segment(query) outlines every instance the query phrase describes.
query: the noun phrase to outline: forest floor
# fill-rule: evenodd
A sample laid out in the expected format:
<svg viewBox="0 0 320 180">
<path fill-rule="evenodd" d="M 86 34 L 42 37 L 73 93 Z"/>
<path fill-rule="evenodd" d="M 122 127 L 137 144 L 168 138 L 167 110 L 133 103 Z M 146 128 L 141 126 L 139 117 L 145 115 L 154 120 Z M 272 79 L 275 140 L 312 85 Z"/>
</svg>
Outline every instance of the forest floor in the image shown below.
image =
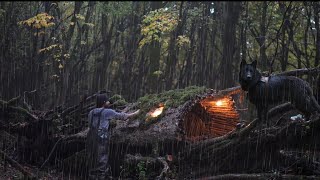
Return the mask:
<svg viewBox="0 0 320 180">
<path fill-rule="evenodd" d="M 80 179 L 77 177 L 69 174 L 67 175 L 60 171 L 52 168 L 51 168 L 47 171 L 40 171 L 37 179 L 40 180 L 75 180 Z M 2 161 L 0 164 L 0 180 L 19 180 L 24 179 L 24 177 L 22 173 L 17 169 L 9 164 L 7 164 L 7 166 L 6 170 Z M 34 167 L 27 165 L 22 166 L 27 170 L 35 174 L 37 174 L 38 167 Z"/>
<path fill-rule="evenodd" d="M 43 171 L 37 172 L 39 168 L 35 166 L 31 166 L 27 164 L 21 164 L 25 169 L 29 171 L 38 176 L 38 178 L 36 179 L 43 180 L 65 180 L 63 179 L 73 180 L 80 179 L 76 176 L 71 174 L 66 174 L 62 171 L 54 168 L 55 167 L 50 167 L 46 170 L 41 170 Z M 6 165 L 6 169 L 3 160 L 0 164 L 0 180 L 18 180 L 23 179 L 23 175 L 19 170 L 12 166 L 8 163 Z M 271 121 L 275 122 L 281 119 L 286 119 L 287 122 L 292 116 L 296 116 L 299 112 L 295 110 L 291 110 L 280 114 L 279 114 L 273 117 Z M 186 174 L 184 175 L 187 177 L 190 175 Z M 186 165 L 184 165 L 184 168 L 186 168 Z"/>
</svg>

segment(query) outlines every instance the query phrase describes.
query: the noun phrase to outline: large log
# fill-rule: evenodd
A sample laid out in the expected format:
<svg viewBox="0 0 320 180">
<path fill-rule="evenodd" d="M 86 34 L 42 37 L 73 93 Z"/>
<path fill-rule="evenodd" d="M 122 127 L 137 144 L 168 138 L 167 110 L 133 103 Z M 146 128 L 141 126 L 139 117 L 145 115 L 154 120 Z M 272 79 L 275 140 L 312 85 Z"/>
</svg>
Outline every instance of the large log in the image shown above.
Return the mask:
<svg viewBox="0 0 320 180">
<path fill-rule="evenodd" d="M 319 75 L 320 71 L 320 68 L 314 68 L 306 69 L 308 68 L 304 68 L 302 69 L 298 69 L 284 72 L 278 73 L 278 75 L 293 76 L 301 76 L 306 74 L 313 75 Z"/>
<path fill-rule="evenodd" d="M 199 134 L 209 137 L 210 131 L 214 136 L 223 135 L 219 137 L 206 139 L 201 136 L 191 136 L 192 133 L 186 132 L 185 123 L 191 115 L 195 123 L 202 122 L 206 126 L 210 127 L 210 113 L 204 107 L 200 105 L 200 101 L 207 98 L 211 101 L 226 96 L 237 94 L 243 92 L 239 87 L 235 87 L 226 90 L 201 94 L 199 96 L 189 100 L 177 107 L 166 107 L 163 113 L 157 118 L 152 119 L 147 123 L 147 116 L 141 115 L 137 119 L 121 121 L 112 121 L 111 138 L 111 150 L 112 158 L 118 158 L 119 163 L 128 154 L 140 153 L 147 157 L 152 153 L 158 155 L 172 154 L 174 158 L 173 164 L 178 163 L 187 164 L 195 169 L 191 171 L 198 177 L 205 175 L 207 171 L 211 176 L 224 168 L 232 173 L 231 168 L 238 169 L 237 164 L 225 164 L 233 161 L 234 157 L 230 155 L 230 151 L 240 157 L 256 157 L 256 153 L 248 154 L 244 151 L 249 151 L 255 145 L 262 149 L 258 152 L 263 152 L 268 151 L 260 144 L 267 144 L 277 149 L 284 144 L 280 139 L 290 139 L 290 142 L 303 138 L 307 138 L 314 127 L 318 127 L 317 123 L 310 123 L 296 124 L 292 125 L 292 123 L 286 124 L 272 128 L 263 128 L 259 125 L 257 120 L 252 121 L 249 125 L 242 129 L 232 129 L 232 127 L 223 127 L 223 125 L 229 125 L 222 121 L 234 116 L 234 113 L 223 117 L 223 113 L 218 113 L 219 120 L 211 124 L 218 124 L 223 128 L 213 127 L 206 129 L 196 129 L 204 132 L 199 132 Z M 59 120 L 59 127 L 66 127 L 68 130 L 56 130 L 48 134 L 48 141 L 41 141 L 50 147 L 46 155 L 41 167 L 49 165 L 51 160 L 55 159 L 62 160 L 69 157 L 78 152 L 83 150 L 87 132 L 86 128 L 87 114 L 94 106 L 92 101 L 94 96 L 90 98 L 81 105 L 76 105 L 69 108 L 62 107 L 49 111 L 33 121 L 27 123 L 31 124 L 37 121 L 51 122 Z M 270 117 L 274 117 L 290 109 L 289 105 L 285 105 L 274 108 L 270 113 Z M 139 108 L 139 104 L 128 104 L 123 111 L 131 112 Z M 187 173 L 183 170 L 176 172 L 181 175 Z M 297 133 L 291 129 L 297 129 L 305 133 Z M 6 102 L 2 103 L 5 107 L 12 107 L 12 104 L 8 106 Z M 165 176 L 164 172 L 168 170 L 165 168 L 160 176 Z M 204 171 L 198 171 L 197 167 L 201 167 Z M 22 125 L 19 125 L 20 129 L 26 128 Z M 234 120 L 230 124 L 236 126 Z M 212 112 L 218 109 L 212 108 Z M 76 129 L 72 134 L 72 128 Z M 192 126 L 188 129 L 196 128 Z M 189 133 L 191 137 L 185 135 Z M 243 164 L 243 159 L 239 160 Z M 26 111 L 32 115 L 32 112 Z M 211 167 L 215 164 L 215 168 Z M 68 123 L 70 127 L 66 126 Z M 307 129 L 306 126 L 311 128 Z M 161 162 L 164 163 L 162 158 Z"/>
</svg>

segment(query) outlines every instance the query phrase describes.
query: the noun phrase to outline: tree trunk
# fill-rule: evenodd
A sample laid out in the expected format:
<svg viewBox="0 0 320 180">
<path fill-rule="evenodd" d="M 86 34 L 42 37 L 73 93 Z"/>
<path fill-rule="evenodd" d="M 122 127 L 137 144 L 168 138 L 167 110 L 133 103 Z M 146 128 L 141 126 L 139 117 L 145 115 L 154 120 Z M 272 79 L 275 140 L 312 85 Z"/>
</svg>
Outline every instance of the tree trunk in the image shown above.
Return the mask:
<svg viewBox="0 0 320 180">
<path fill-rule="evenodd" d="M 93 92 L 108 88 L 107 87 L 106 83 L 107 77 L 110 81 L 110 75 L 106 75 L 109 68 L 109 66 L 111 62 L 111 54 L 112 50 L 111 49 L 111 45 L 112 35 L 114 30 L 115 20 L 111 20 L 110 28 L 109 25 L 109 20 L 110 20 L 106 14 L 102 13 L 102 16 L 101 33 L 104 47 L 105 51 L 103 53 L 103 57 L 101 58 L 97 58 L 95 62 L 95 75 L 93 80 L 94 86 Z"/>
<path fill-rule="evenodd" d="M 59 104 L 60 104 L 66 100 L 71 95 L 69 94 L 68 93 L 68 86 L 72 77 L 70 76 L 71 74 L 71 62 L 69 61 L 75 60 L 73 55 L 73 57 L 69 58 L 71 59 L 66 61 L 65 62 L 63 69 L 61 70 L 62 72 L 62 78 L 60 81 L 58 90 L 60 91 L 59 96 L 59 101 L 58 99 Z M 80 13 L 81 7 L 83 3 L 83 2 L 76 1 L 75 3 L 73 15 L 71 21 L 72 23 L 73 21 L 74 25 L 70 25 L 68 31 L 66 32 L 66 36 L 64 40 L 64 44 L 62 52 L 62 56 L 64 54 L 70 54 L 71 48 L 71 41 L 74 34 L 75 27 L 76 23 L 76 15 Z"/>
<path fill-rule="evenodd" d="M 259 39 L 260 43 L 259 42 L 260 48 L 260 59 L 261 67 L 262 71 L 263 71 L 267 70 L 269 65 L 267 57 L 266 52 L 267 47 L 266 47 L 267 23 L 267 14 L 268 2 L 266 1 L 264 1 L 262 5 L 263 6 L 262 9 L 261 19 L 260 26 L 260 35 Z"/>
<path fill-rule="evenodd" d="M 240 12 L 240 2 L 224 2 L 224 10 L 223 14 L 225 25 L 224 29 L 223 42 L 223 52 L 221 66 L 220 70 L 221 74 L 220 77 L 221 83 L 221 87 L 219 88 L 225 89 L 223 88 L 231 87 L 234 83 L 233 76 L 232 74 L 234 71 L 232 63 L 233 62 L 236 46 L 235 48 L 236 36 L 236 26 Z"/>
<path fill-rule="evenodd" d="M 161 84 L 159 84 L 157 75 L 154 74 L 154 72 L 160 70 L 160 58 L 161 54 L 160 53 L 161 49 L 160 47 L 160 43 L 156 41 L 153 41 L 149 46 L 149 69 L 147 77 L 148 94 L 149 93 L 153 93 L 158 92 Z M 152 1 L 151 4 L 151 11 L 161 8 L 164 4 L 160 1 Z"/>
<path fill-rule="evenodd" d="M 186 59 L 186 63 L 184 67 L 183 68 L 182 72 L 180 74 L 180 78 L 182 82 L 182 86 L 185 87 L 185 86 L 189 86 L 193 78 L 193 54 L 195 47 L 195 37 L 194 33 L 196 28 L 196 23 L 194 19 L 191 24 L 189 39 L 190 39 L 190 47 L 187 51 Z"/>
<path fill-rule="evenodd" d="M 314 63 L 314 67 L 317 67 L 319 65 L 320 57 L 320 29 L 319 22 L 320 24 L 319 19 L 319 2 L 313 2 L 314 12 L 314 17 L 316 33 L 315 51 L 316 51 L 315 59 Z"/>
<path fill-rule="evenodd" d="M 176 77 L 175 78 L 176 69 L 177 71 L 176 65 L 178 61 L 179 49 L 180 48 L 176 46 L 176 43 L 177 37 L 183 34 L 183 28 L 185 25 L 188 8 L 188 3 L 184 9 L 184 2 L 181 2 L 179 12 L 179 19 L 177 27 L 175 31 L 173 31 L 172 36 L 171 34 L 168 51 L 168 56 L 166 62 L 167 65 L 166 66 L 165 74 L 166 78 L 166 90 L 172 89 L 174 84 L 175 85 L 177 86 L 179 83 L 173 84 L 175 82 L 173 82 Z"/>
<path fill-rule="evenodd" d="M 121 70 L 121 74 L 122 88 L 123 94 L 128 95 L 124 97 L 129 100 L 132 92 L 133 94 L 132 88 L 135 84 L 134 80 L 132 82 L 133 76 L 128 76 L 128 74 L 133 74 L 134 67 L 136 66 L 137 57 L 137 53 L 139 41 L 139 37 L 137 34 L 140 30 L 138 26 L 140 21 L 141 21 L 136 13 L 137 12 L 139 11 L 140 7 L 139 3 L 137 2 L 132 2 L 133 4 L 133 9 L 130 15 L 129 16 L 130 21 L 129 26 L 130 27 L 129 32 L 129 38 L 124 48 L 126 49 L 124 53 L 125 54 L 124 58 L 124 62 L 122 63 Z"/>
<path fill-rule="evenodd" d="M 283 16 L 283 21 L 284 21 L 282 26 L 281 33 L 282 36 L 281 41 L 281 48 L 282 48 L 280 61 L 281 65 L 281 71 L 285 71 L 287 67 L 288 61 L 289 50 L 289 46 L 290 40 L 286 38 L 286 32 L 288 28 L 289 24 L 288 22 L 287 22 L 291 15 L 292 10 L 291 3 L 287 8 L 286 5 L 283 3 L 279 3 L 279 6 L 282 12 L 284 17 Z"/>
</svg>

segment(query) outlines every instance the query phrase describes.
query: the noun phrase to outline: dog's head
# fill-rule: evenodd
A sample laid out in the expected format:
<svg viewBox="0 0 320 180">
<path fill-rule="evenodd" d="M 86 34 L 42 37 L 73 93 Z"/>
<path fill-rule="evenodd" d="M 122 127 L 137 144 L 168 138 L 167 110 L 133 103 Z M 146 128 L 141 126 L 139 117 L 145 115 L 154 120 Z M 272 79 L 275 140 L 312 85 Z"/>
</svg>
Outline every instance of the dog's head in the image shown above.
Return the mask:
<svg viewBox="0 0 320 180">
<path fill-rule="evenodd" d="M 256 79 L 257 68 L 256 70 L 257 61 L 255 59 L 251 64 L 247 64 L 247 63 L 243 58 L 240 65 L 239 78 L 239 82 L 243 90 L 248 90 L 249 87 Z"/>
</svg>

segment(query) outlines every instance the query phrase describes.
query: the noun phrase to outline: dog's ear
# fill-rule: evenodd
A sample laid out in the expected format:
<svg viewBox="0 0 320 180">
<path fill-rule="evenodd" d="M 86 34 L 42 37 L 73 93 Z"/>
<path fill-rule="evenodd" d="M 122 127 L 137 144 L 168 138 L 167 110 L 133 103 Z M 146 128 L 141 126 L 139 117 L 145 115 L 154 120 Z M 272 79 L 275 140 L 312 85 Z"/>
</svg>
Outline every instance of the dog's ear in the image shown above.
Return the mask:
<svg viewBox="0 0 320 180">
<path fill-rule="evenodd" d="M 256 68 L 257 62 L 257 60 L 255 60 L 251 63 L 254 68 Z"/>
<path fill-rule="evenodd" d="M 242 59 L 240 66 L 241 68 L 242 66 L 247 64 L 245 59 Z"/>
</svg>

